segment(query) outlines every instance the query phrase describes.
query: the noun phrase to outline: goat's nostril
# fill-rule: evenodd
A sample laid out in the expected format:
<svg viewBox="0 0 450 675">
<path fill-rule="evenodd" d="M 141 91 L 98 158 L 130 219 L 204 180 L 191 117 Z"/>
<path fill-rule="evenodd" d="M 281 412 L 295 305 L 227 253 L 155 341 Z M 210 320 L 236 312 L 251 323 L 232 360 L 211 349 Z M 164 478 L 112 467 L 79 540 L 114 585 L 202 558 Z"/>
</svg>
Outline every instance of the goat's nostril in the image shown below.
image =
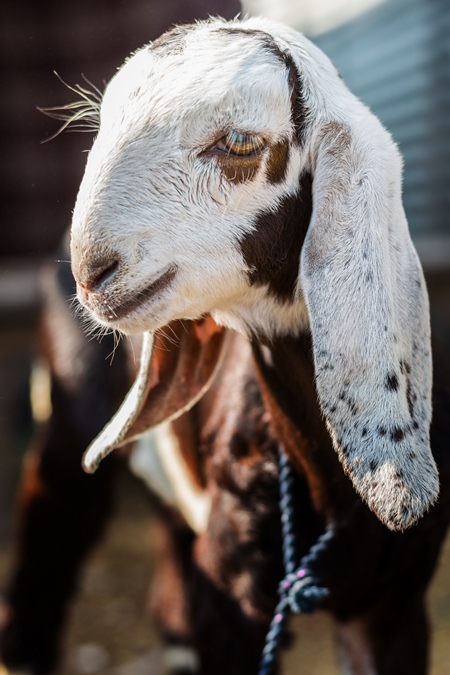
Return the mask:
<svg viewBox="0 0 450 675">
<path fill-rule="evenodd" d="M 118 260 L 114 260 L 107 263 L 97 267 L 93 272 L 89 281 L 90 289 L 94 291 L 99 291 L 103 285 L 110 281 L 115 275 L 119 267 L 119 263 Z"/>
<path fill-rule="evenodd" d="M 116 273 L 119 268 L 119 260 L 114 260 L 108 264 L 103 266 L 103 268 L 99 269 L 97 274 L 92 280 L 92 285 L 94 290 L 99 290 L 101 286 L 108 281 L 110 281 Z"/>
<path fill-rule="evenodd" d="M 80 287 L 87 293 L 102 291 L 104 286 L 114 278 L 119 268 L 120 264 L 118 258 L 104 258 L 82 263 L 75 272 L 75 276 Z"/>
</svg>

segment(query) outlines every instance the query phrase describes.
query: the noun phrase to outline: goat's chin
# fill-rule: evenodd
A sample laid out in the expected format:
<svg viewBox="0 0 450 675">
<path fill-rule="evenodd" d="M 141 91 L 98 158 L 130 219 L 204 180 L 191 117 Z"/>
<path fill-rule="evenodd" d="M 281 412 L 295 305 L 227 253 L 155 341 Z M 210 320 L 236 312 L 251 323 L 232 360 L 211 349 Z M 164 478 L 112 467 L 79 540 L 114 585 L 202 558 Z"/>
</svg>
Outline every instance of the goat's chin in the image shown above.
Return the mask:
<svg viewBox="0 0 450 675">
<path fill-rule="evenodd" d="M 141 312 L 134 312 L 127 316 L 119 319 L 112 319 L 105 320 L 104 317 L 100 316 L 94 310 L 88 310 L 93 323 L 97 325 L 99 329 L 99 335 L 106 331 L 116 331 L 127 336 L 137 335 L 148 331 L 153 332 L 164 325 L 164 321 L 160 321 L 155 317 L 146 315 Z"/>
</svg>

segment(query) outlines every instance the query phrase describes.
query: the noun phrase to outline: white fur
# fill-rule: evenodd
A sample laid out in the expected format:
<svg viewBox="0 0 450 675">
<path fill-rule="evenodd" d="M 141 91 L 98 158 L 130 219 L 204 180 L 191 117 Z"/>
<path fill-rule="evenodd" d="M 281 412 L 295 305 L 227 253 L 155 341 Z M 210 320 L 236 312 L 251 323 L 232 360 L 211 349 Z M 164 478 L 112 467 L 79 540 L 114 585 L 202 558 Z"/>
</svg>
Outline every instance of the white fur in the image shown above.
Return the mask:
<svg viewBox="0 0 450 675">
<path fill-rule="evenodd" d="M 74 214 L 72 234 L 72 255 L 75 274 L 82 283 L 84 270 L 96 257 L 115 256 L 121 261 L 116 274 L 87 299 L 81 295 L 100 322 L 129 333 L 156 329 L 174 319 L 197 318 L 209 312 L 225 325 L 256 335 L 295 334 L 309 327 L 312 333 L 318 396 L 333 442 L 345 469 L 361 496 L 389 527 L 399 530 L 413 523 L 438 496 L 438 473 L 428 445 L 431 414 L 431 359 L 427 295 L 420 265 L 411 243 L 401 201 L 401 160 L 391 137 L 367 108 L 351 94 L 326 56 L 299 33 L 261 18 L 227 24 L 217 20 L 199 24 L 187 32 L 182 53 L 143 49 L 130 58 L 108 86 L 102 106 L 100 131 L 89 157 Z M 251 287 L 238 241 L 255 229 L 255 216 L 262 211 L 276 210 L 282 198 L 295 192 L 304 169 L 313 175 L 313 213 L 299 264 L 297 297 L 284 304 L 270 297 L 264 287 Z M 271 146 L 283 139 L 293 139 L 291 93 L 285 65 L 254 35 L 234 35 L 217 29 L 228 26 L 266 32 L 294 60 L 308 113 L 303 144 L 291 143 L 287 173 L 281 183 L 269 183 L 265 171 Z M 243 183 L 227 180 L 215 159 L 201 153 L 229 129 L 262 135 L 267 144 L 258 173 Z M 113 319 L 115 306 L 139 293 L 168 269 L 177 271 L 171 284 L 122 318 Z"/>
<path fill-rule="evenodd" d="M 150 488 L 168 504 L 177 508 L 194 531 L 199 534 L 206 530 L 210 507 L 210 499 L 207 492 L 198 488 L 193 482 L 182 456 L 177 438 L 173 432 L 169 423 L 164 423 L 148 432 L 138 440 L 130 458 L 130 466 L 134 473 L 145 481 Z"/>
</svg>

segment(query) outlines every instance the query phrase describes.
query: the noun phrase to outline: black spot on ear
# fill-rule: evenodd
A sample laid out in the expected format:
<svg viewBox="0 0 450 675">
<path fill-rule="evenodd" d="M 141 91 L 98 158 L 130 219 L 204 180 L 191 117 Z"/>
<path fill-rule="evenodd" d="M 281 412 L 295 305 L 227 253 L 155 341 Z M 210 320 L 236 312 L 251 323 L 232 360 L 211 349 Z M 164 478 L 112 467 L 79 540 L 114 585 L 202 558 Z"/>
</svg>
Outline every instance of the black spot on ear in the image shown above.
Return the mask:
<svg viewBox="0 0 450 675">
<path fill-rule="evenodd" d="M 369 464 L 370 470 L 373 472 L 375 472 L 378 467 L 378 463 L 374 460 L 371 460 Z"/>
<path fill-rule="evenodd" d="M 411 368 L 409 363 L 408 362 L 404 360 L 400 360 L 400 368 L 401 372 L 403 375 L 410 374 L 411 372 Z"/>
<path fill-rule="evenodd" d="M 363 427 L 361 434 L 362 437 L 365 437 L 367 434 L 367 428 L 365 427 Z"/>
<path fill-rule="evenodd" d="M 349 399 L 348 401 L 348 405 L 351 413 L 353 414 L 351 415 L 356 415 L 358 411 L 358 407 L 353 399 Z"/>
<path fill-rule="evenodd" d="M 408 406 L 409 411 L 411 418 L 414 418 L 414 406 L 417 399 L 417 395 L 413 392 L 411 383 L 410 378 L 407 378 L 406 383 L 406 394 Z"/>
<path fill-rule="evenodd" d="M 404 439 L 405 435 L 405 434 L 404 430 L 399 427 L 396 427 L 391 431 L 390 436 L 391 440 L 395 442 L 399 442 Z"/>
<path fill-rule="evenodd" d="M 397 391 L 399 387 L 399 383 L 397 375 L 395 373 L 391 374 L 388 374 L 386 378 L 385 386 L 387 390 L 393 391 Z"/>
<path fill-rule="evenodd" d="M 259 286 L 268 285 L 270 293 L 283 302 L 292 300 L 296 289 L 301 249 L 307 232 L 312 211 L 312 180 L 309 173 L 305 173 L 300 180 L 299 188 L 296 194 L 287 196 L 280 203 L 276 211 L 267 211 L 257 214 L 254 223 L 254 230 L 246 234 L 240 241 L 240 247 L 246 263 L 250 270 L 248 276 L 251 284 Z"/>
<path fill-rule="evenodd" d="M 391 509 L 391 510 L 389 513 L 389 514 L 388 518 L 391 523 L 393 523 L 397 522 L 398 516 L 398 514 L 396 510 L 395 509 Z"/>
</svg>

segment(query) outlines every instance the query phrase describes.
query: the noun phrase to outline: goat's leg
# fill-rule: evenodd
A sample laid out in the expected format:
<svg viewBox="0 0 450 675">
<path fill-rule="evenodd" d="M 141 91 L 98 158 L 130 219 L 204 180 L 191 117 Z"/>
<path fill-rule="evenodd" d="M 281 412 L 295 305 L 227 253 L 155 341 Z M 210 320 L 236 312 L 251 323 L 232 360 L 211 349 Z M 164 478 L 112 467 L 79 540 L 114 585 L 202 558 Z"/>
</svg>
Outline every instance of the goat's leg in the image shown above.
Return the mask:
<svg viewBox="0 0 450 675">
<path fill-rule="evenodd" d="M 396 597 L 397 602 L 389 602 L 381 604 L 373 611 L 364 616 L 339 624 L 338 633 L 342 672 L 348 675 L 398 675 L 403 672 L 412 675 L 423 675 L 427 673 L 429 637 L 428 622 L 423 595 L 421 591 L 412 597 Z"/>
<path fill-rule="evenodd" d="M 101 533 L 108 514 L 111 501 L 111 482 L 113 462 L 108 462 L 94 477 L 83 474 L 80 464 L 84 444 L 80 446 L 72 435 L 68 433 L 64 443 L 55 429 L 50 429 L 47 438 L 27 455 L 19 497 L 19 530 L 16 545 L 16 558 L 10 586 L 6 596 L 5 622 L 1 639 L 1 659 L 8 668 L 25 670 L 33 675 L 44 675 L 52 671 L 57 658 L 59 640 L 68 604 L 74 590 L 81 562 Z"/>
<path fill-rule="evenodd" d="M 165 661 L 166 671 L 172 675 L 186 675 L 198 672 L 198 656 L 193 644 L 192 613 L 189 590 L 191 582 L 193 532 L 186 524 L 180 515 L 170 508 L 159 503 L 156 516 L 152 526 L 152 541 L 155 551 L 156 566 L 152 582 L 150 608 L 151 614 L 156 621 L 165 646 Z"/>
<path fill-rule="evenodd" d="M 269 623 L 264 620 L 258 620 L 246 614 L 241 605 L 227 592 L 219 588 L 202 570 L 198 568 L 193 588 L 194 596 L 194 619 L 195 639 L 199 653 L 201 675 L 256 675 Z"/>
<path fill-rule="evenodd" d="M 258 516 L 258 503 L 255 507 L 256 497 L 250 508 L 237 497 L 226 490 L 221 490 L 219 498 L 213 502 L 207 531 L 198 538 L 195 543 L 192 594 L 193 619 L 195 634 L 195 642 L 198 646 L 202 675 L 256 675 L 267 633 L 276 603 L 278 583 L 282 576 L 281 546 L 279 540 L 278 513 L 275 499 L 273 513 L 265 513 L 261 520 Z"/>
</svg>

